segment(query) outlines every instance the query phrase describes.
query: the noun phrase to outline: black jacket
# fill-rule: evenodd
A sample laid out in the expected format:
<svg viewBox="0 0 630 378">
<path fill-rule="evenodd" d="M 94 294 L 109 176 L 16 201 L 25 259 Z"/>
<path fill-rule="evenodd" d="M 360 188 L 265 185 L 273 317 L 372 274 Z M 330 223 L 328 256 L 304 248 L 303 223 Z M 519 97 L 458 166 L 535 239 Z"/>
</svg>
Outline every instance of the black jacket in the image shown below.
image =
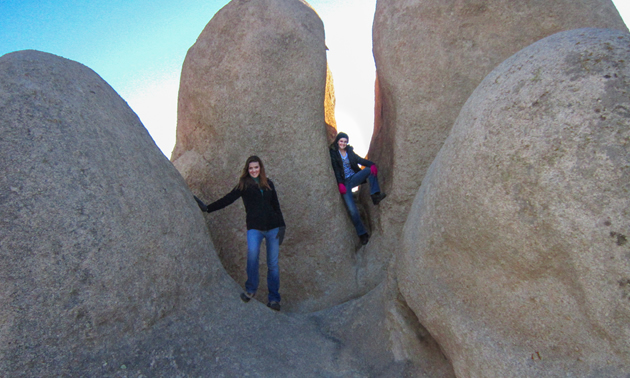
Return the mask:
<svg viewBox="0 0 630 378">
<path fill-rule="evenodd" d="M 345 183 L 345 178 L 343 165 L 343 161 L 340 154 L 338 150 L 331 147 L 329 151 L 330 153 L 331 161 L 337 182 L 338 183 Z M 370 167 L 375 164 L 368 160 L 364 159 L 359 156 L 353 151 L 353 147 L 348 145 L 346 149 L 349 158 L 351 169 L 356 173 L 362 169 L 357 165 L 361 164 L 363 166 Z"/>
<path fill-rule="evenodd" d="M 207 206 L 209 213 L 223 208 L 231 204 L 241 196 L 246 212 L 246 222 L 248 230 L 253 229 L 263 231 L 267 231 L 279 227 L 285 227 L 283 216 L 281 212 L 277 194 L 274 185 L 271 180 L 267 180 L 272 190 L 263 190 L 262 193 L 258 185 L 252 179 L 250 184 L 245 187 L 242 191 L 236 186 L 233 190 L 223 197 Z"/>
</svg>

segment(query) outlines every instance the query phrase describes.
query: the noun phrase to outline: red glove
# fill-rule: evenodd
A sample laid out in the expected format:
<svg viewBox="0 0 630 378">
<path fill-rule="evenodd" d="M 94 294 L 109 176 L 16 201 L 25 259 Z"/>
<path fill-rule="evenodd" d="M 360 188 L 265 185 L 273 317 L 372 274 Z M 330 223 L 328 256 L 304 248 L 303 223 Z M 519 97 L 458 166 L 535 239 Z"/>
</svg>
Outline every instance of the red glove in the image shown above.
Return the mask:
<svg viewBox="0 0 630 378">
<path fill-rule="evenodd" d="M 345 195 L 347 192 L 345 185 L 343 183 L 339 183 L 338 185 L 340 194 Z"/>
<path fill-rule="evenodd" d="M 377 176 L 378 170 L 376 165 L 375 164 L 370 167 L 371 174 L 374 176 Z"/>
</svg>

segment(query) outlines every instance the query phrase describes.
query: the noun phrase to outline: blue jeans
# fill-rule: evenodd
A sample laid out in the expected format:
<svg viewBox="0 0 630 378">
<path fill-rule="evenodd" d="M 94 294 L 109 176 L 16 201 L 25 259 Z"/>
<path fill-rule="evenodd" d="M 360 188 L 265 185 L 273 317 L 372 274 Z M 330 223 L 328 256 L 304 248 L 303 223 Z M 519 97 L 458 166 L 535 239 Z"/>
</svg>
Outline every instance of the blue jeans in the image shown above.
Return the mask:
<svg viewBox="0 0 630 378">
<path fill-rule="evenodd" d="M 269 302 L 273 301 L 280 302 L 281 298 L 279 292 L 279 267 L 278 263 L 279 251 L 279 241 L 277 238 L 279 227 L 271 230 L 265 231 L 256 230 L 252 229 L 247 231 L 247 242 L 248 246 L 247 265 L 247 274 L 248 278 L 245 285 L 247 293 L 256 293 L 259 283 L 259 258 L 260 248 L 263 238 L 266 239 L 267 261 L 268 272 L 267 274 L 268 298 Z"/>
<path fill-rule="evenodd" d="M 345 202 L 348 209 L 349 214 L 354 225 L 358 236 L 368 233 L 361 221 L 359 212 L 353 198 L 352 189 L 353 188 L 360 185 L 367 179 L 370 186 L 370 194 L 374 194 L 380 192 L 378 181 L 376 176 L 372 175 L 370 169 L 363 169 L 346 180 L 345 184 L 347 191 L 343 196 Z"/>
</svg>

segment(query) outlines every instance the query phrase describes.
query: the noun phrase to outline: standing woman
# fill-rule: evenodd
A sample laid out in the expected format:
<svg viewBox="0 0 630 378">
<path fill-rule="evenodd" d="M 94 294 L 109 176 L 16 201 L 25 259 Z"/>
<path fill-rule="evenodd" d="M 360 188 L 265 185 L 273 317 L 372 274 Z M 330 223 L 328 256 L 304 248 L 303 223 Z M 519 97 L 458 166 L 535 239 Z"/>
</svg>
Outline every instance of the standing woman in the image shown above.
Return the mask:
<svg viewBox="0 0 630 378">
<path fill-rule="evenodd" d="M 255 296 L 259 283 L 259 256 L 262 240 L 266 239 L 267 260 L 268 274 L 267 272 L 268 300 L 267 306 L 274 310 L 279 311 L 281 298 L 279 292 L 279 268 L 278 264 L 279 246 L 282 242 L 284 237 L 285 225 L 275 188 L 273 182 L 266 177 L 264 166 L 260 158 L 256 156 L 251 156 L 247 159 L 237 186 L 230 192 L 222 198 L 208 205 L 206 211 L 210 213 L 230 205 L 240 197 L 244 204 L 246 212 L 247 238 L 248 249 L 247 260 L 247 280 L 245 285 L 246 291 L 242 293 L 240 297 L 245 303 Z"/>
<path fill-rule="evenodd" d="M 340 192 L 343 197 L 348 209 L 349 214 L 354 225 L 357 233 L 363 245 L 367 244 L 369 240 L 369 236 L 360 218 L 360 215 L 353 198 L 352 189 L 361 184 L 367 179 L 369 183 L 371 197 L 374 205 L 378 205 L 387 195 L 380 192 L 377 176 L 377 167 L 375 163 L 360 157 L 353 151 L 353 147 L 348 144 L 349 138 L 346 133 L 341 132 L 337 134 L 334 142 L 330 146 L 330 153 L 331 161 Z M 359 164 L 360 164 L 371 169 L 360 169 Z"/>
</svg>

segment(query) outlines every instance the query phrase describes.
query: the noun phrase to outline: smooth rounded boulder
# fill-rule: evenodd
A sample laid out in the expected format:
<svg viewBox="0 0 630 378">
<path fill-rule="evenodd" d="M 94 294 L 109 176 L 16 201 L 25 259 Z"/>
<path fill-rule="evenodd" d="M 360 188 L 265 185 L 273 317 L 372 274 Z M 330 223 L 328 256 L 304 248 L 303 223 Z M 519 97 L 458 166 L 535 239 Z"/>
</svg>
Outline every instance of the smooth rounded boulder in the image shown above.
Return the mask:
<svg viewBox="0 0 630 378">
<path fill-rule="evenodd" d="M 453 363 L 457 376 L 580 376 L 619 377 L 630 371 L 630 250 L 628 245 L 630 201 L 630 33 L 605 29 L 580 29 L 552 35 L 526 48 L 509 58 L 488 75 L 467 101 L 445 143 L 428 172 L 405 223 L 402 252 L 397 261 L 398 283 L 404 298 Z"/>
<path fill-rule="evenodd" d="M 221 269 L 201 215 L 187 186 L 177 171 L 159 150 L 136 115 L 112 88 L 89 68 L 57 56 L 35 51 L 20 51 L 0 57 L 0 262 L 0 370 L 10 375 L 14 373 L 41 376 L 63 372 L 85 350 L 138 336 L 169 315 L 178 313 L 197 300 L 205 284 L 216 279 Z"/>
<path fill-rule="evenodd" d="M 576 1 L 558 0 L 545 2 L 528 0 L 522 1 L 500 0 L 484 1 L 378 0 L 373 27 L 373 47 L 379 85 L 376 118 L 382 124 L 374 131 L 369 152 L 370 159 L 378 163 L 383 187 L 390 197 L 377 209 L 371 209 L 371 216 L 383 231 L 393 251 L 397 250 L 397 239 L 417 191 L 428 169 L 448 135 L 463 105 L 474 90 L 497 65 L 521 49 L 545 37 L 561 31 L 587 27 L 628 30 L 611 0 Z"/>
<path fill-rule="evenodd" d="M 255 0 L 251 1 L 231 1 L 212 18 L 186 56 L 182 70 L 178 103 L 177 142 L 171 159 L 195 194 L 208 203 L 222 197 L 235 187 L 248 156 L 257 155 L 262 159 L 268 176 L 273 180 L 287 227 L 285 240 L 280 249 L 280 292 L 284 309 L 291 311 L 314 311 L 338 304 L 367 291 L 356 280 L 355 252 L 358 241 L 337 189 L 328 153 L 325 108 L 327 66 L 323 24 L 313 9 L 300 0 Z M 245 213 L 241 200 L 205 217 L 220 258 L 229 274 L 242 286 L 246 280 L 246 236 Z M 264 246 L 261 255 L 261 283 L 255 299 L 267 302 Z"/>
</svg>

